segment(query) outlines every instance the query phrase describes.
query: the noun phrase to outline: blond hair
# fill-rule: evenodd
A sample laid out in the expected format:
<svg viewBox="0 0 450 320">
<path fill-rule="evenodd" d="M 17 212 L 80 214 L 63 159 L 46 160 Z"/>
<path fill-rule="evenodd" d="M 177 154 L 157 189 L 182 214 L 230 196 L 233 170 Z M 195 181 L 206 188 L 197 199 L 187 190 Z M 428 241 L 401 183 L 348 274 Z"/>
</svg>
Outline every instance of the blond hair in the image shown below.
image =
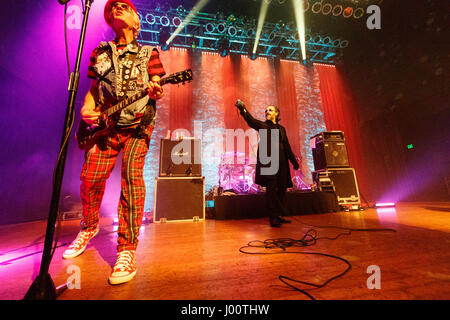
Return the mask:
<svg viewBox="0 0 450 320">
<path fill-rule="evenodd" d="M 134 25 L 133 27 L 134 33 L 134 37 L 137 38 L 139 34 L 141 25 L 140 19 L 138 14 L 133 10 L 131 10 L 131 12 L 133 16 Z"/>
</svg>

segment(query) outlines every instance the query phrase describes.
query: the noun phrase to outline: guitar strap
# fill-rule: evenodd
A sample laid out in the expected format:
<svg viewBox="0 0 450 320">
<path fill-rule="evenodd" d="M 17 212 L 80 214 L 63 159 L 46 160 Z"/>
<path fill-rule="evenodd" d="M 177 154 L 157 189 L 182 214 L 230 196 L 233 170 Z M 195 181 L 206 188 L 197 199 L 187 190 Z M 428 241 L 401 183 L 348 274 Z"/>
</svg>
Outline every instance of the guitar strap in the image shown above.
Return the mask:
<svg viewBox="0 0 450 320">
<path fill-rule="evenodd" d="M 121 69 L 122 90 L 125 94 L 121 95 L 125 98 L 127 97 L 127 93 L 130 89 L 129 84 L 130 86 L 130 82 L 131 74 L 135 63 L 136 57 L 140 54 L 141 47 L 139 47 L 137 54 L 132 54 L 128 57 L 128 61 L 125 63 Z M 146 128 L 150 123 L 152 121 L 155 108 L 155 103 L 153 100 L 149 100 L 143 115 L 139 124 L 136 129 L 136 138 L 144 138 L 145 134 Z"/>
</svg>

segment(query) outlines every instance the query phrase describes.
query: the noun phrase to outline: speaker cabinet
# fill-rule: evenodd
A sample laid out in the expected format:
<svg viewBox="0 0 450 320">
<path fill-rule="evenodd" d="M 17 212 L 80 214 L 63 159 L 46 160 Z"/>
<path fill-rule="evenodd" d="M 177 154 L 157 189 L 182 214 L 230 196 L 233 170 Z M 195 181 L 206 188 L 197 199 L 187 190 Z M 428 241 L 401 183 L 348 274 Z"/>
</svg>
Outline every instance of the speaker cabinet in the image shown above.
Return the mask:
<svg viewBox="0 0 450 320">
<path fill-rule="evenodd" d="M 185 220 L 205 220 L 205 182 L 204 177 L 155 177 L 155 184 L 154 209 L 154 223 Z"/>
<path fill-rule="evenodd" d="M 161 177 L 182 177 L 195 176 L 199 177 L 202 176 L 201 159 L 201 140 L 185 138 L 181 140 L 161 139 L 159 175 Z"/>
<path fill-rule="evenodd" d="M 330 132 L 323 132 L 318 134 L 311 138 L 311 144 L 315 170 L 322 170 L 328 168 L 336 168 L 349 167 L 349 164 L 346 146 L 343 131 L 332 131 Z"/>
<path fill-rule="evenodd" d="M 314 171 L 312 174 L 314 182 L 318 183 L 319 176 L 325 172 L 332 182 L 334 186 L 335 194 L 336 194 L 339 205 L 360 205 L 360 196 L 355 171 L 353 168 L 329 168 L 325 170 Z"/>
</svg>

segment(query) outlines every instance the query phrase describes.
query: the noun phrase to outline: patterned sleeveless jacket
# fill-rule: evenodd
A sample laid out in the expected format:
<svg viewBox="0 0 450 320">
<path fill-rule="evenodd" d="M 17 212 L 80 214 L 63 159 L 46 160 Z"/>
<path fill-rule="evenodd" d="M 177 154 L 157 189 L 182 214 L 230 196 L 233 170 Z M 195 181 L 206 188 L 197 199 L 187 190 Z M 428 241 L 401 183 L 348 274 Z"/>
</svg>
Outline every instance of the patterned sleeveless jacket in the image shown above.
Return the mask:
<svg viewBox="0 0 450 320">
<path fill-rule="evenodd" d="M 102 104 L 102 110 L 116 103 L 127 96 L 130 97 L 147 87 L 147 83 L 150 81 L 148 71 L 148 63 L 154 47 L 146 45 L 142 46 L 135 41 L 129 44 L 124 48 L 118 49 L 113 41 L 102 42 L 95 50 L 91 59 L 91 64 L 89 68 L 90 73 L 94 73 L 98 83 L 97 90 L 98 104 Z M 152 119 L 152 126 L 154 121 L 156 111 L 148 96 L 145 97 L 133 103 L 121 111 L 117 126 L 129 126 L 139 123 L 148 104 L 151 109 Z M 130 60 L 131 54 L 136 56 L 133 68 L 130 71 L 133 62 Z"/>
</svg>

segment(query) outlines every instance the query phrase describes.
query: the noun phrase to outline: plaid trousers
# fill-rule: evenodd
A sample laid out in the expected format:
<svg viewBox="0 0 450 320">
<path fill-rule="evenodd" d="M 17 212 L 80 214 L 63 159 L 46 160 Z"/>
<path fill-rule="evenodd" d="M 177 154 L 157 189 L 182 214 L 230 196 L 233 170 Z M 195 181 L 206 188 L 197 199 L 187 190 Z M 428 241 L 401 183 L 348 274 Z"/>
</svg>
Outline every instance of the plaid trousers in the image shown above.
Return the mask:
<svg viewBox="0 0 450 320">
<path fill-rule="evenodd" d="M 82 229 L 90 231 L 96 229 L 99 223 L 99 211 L 104 193 L 106 182 L 114 167 L 118 155 L 123 149 L 121 177 L 121 193 L 118 208 L 118 240 L 117 251 L 135 250 L 137 246 L 140 227 L 142 223 L 145 198 L 145 185 L 143 177 L 143 169 L 153 127 L 149 126 L 145 138 L 136 138 L 136 129 L 115 129 L 110 132 L 103 144 L 96 145 L 86 152 L 84 165 L 81 174 L 81 196 L 83 211 Z"/>
</svg>

